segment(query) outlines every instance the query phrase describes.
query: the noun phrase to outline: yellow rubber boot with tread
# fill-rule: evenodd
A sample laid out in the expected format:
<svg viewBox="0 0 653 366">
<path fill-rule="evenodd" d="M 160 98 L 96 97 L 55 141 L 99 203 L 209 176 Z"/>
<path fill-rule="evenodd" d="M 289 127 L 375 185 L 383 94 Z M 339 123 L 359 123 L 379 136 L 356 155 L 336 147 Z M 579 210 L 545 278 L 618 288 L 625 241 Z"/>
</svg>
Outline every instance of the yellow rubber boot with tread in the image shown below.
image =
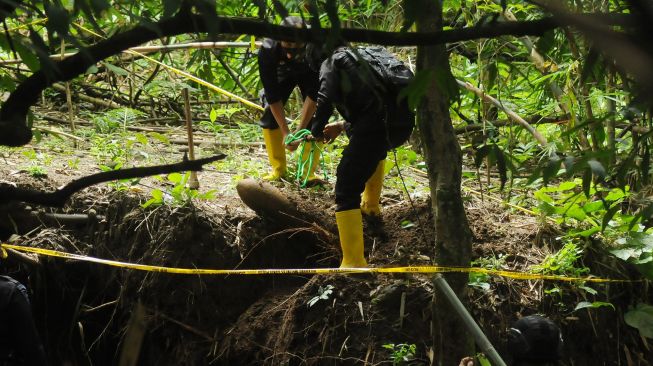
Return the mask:
<svg viewBox="0 0 653 366">
<path fill-rule="evenodd" d="M 362 195 L 361 206 L 361 211 L 365 214 L 371 216 L 381 216 L 381 211 L 380 200 L 383 183 L 385 172 L 385 160 L 381 160 L 378 164 L 374 173 L 367 181 L 365 185 L 365 189 Z"/>
<path fill-rule="evenodd" d="M 340 242 L 343 256 L 340 268 L 358 268 L 367 267 L 367 263 L 364 256 L 364 249 L 363 228 L 361 209 L 353 209 L 351 210 L 335 212 Z"/>
<path fill-rule="evenodd" d="M 273 170 L 267 175 L 262 178 L 265 180 L 278 180 L 286 174 L 286 155 L 282 132 L 280 128 L 275 129 L 263 129 L 263 135 L 266 149 L 268 156 L 269 162 Z"/>
</svg>

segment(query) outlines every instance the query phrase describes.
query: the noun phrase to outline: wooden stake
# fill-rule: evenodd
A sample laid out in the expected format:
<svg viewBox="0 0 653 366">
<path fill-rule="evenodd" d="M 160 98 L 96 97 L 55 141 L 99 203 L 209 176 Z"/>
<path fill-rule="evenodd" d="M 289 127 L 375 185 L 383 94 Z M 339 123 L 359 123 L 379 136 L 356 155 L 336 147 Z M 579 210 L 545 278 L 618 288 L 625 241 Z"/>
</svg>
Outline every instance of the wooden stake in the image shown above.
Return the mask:
<svg viewBox="0 0 653 366">
<path fill-rule="evenodd" d="M 134 366 L 138 364 L 142 342 L 147 329 L 147 313 L 145 307 L 139 300 L 133 309 L 127 328 L 121 351 L 120 357 L 119 366 Z"/>
<path fill-rule="evenodd" d="M 65 91 L 66 99 L 68 110 L 68 116 L 72 134 L 74 134 L 76 129 L 74 118 L 74 113 L 73 109 L 71 93 L 70 88 L 70 82 L 65 82 Z M 61 43 L 61 58 L 65 53 L 65 42 L 62 38 Z M 77 141 L 74 140 L 73 143 L 75 148 L 78 146 Z"/>
<path fill-rule="evenodd" d="M 188 138 L 189 156 L 189 160 L 194 160 L 195 158 L 194 154 L 193 133 L 191 112 L 190 105 L 188 89 L 184 88 L 182 91 L 183 99 L 184 99 L 186 123 Z M 192 189 L 199 189 L 199 183 L 196 171 L 190 171 L 190 178 L 188 183 L 188 187 Z"/>
</svg>

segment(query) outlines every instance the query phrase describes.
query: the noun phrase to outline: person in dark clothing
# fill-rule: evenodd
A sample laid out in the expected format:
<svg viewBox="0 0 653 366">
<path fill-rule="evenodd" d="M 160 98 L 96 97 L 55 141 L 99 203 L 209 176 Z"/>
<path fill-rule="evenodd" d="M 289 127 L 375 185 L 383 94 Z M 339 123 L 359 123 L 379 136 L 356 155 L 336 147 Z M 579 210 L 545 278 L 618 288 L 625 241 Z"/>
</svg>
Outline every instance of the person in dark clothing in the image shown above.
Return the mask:
<svg viewBox="0 0 653 366">
<path fill-rule="evenodd" d="M 513 366 L 534 366 L 557 365 L 562 356 L 563 340 L 559 327 L 550 319 L 537 315 L 530 315 L 519 319 L 508 329 L 506 342 L 507 356 L 511 362 L 507 364 Z M 474 361 L 475 357 L 465 357 L 460 362 L 459 366 L 474 366 Z"/>
<path fill-rule="evenodd" d="M 387 152 L 407 141 L 414 127 L 414 114 L 410 109 L 405 98 L 399 99 L 399 90 L 387 87 L 387 83 L 374 74 L 365 60 L 358 56 L 370 48 L 353 49 L 343 46 L 335 49 L 327 59 L 320 63 L 320 51 L 314 51 L 312 46 L 308 56 L 312 65 L 320 64 L 320 86 L 317 98 L 317 107 L 312 123 L 311 133 L 313 138 L 331 142 L 344 130 L 349 138 L 349 143 L 342 153 L 342 158 L 337 168 L 337 177 L 335 189 L 336 201 L 336 217 L 343 256 L 341 267 L 363 267 L 368 266 L 364 257 L 362 214 L 378 216 L 381 212 L 379 203 L 384 175 L 384 165 Z M 346 122 L 327 123 L 335 108 Z M 396 64 L 404 65 L 383 49 Z"/>
<path fill-rule="evenodd" d="M 518 319 L 508 331 L 507 347 L 508 351 L 512 357 L 512 366 L 545 365 L 556 365 L 561 358 L 563 342 L 562 336 L 559 328 L 554 322 L 547 318 L 536 315 L 531 315 Z"/>
<path fill-rule="evenodd" d="M 21 283 L 8 276 L 0 276 L 0 366 L 39 366 L 47 364 L 45 352 L 38 335 L 31 311 L 27 290 Z"/>
<path fill-rule="evenodd" d="M 265 39 L 260 48 L 258 56 L 259 73 L 264 89 L 264 103 L 266 107 L 263 115 L 259 123 L 263 129 L 264 139 L 272 172 L 263 179 L 277 180 L 286 174 L 286 156 L 284 142 L 290 131 L 285 116 L 284 107 L 294 88 L 298 86 L 304 100 L 298 130 L 307 128 L 316 107 L 316 97 L 318 86 L 318 73 L 308 67 L 305 56 L 305 44 L 299 43 Z M 306 146 L 304 150 L 306 155 L 301 158 L 306 160 L 313 149 L 313 163 L 303 174 L 303 178 L 309 181 L 317 179 L 313 173 L 319 162 L 319 149 Z M 301 28 L 306 28 L 305 24 L 301 18 L 294 16 L 287 16 L 280 25 Z M 294 150 L 296 145 L 288 145 L 288 150 Z"/>
</svg>

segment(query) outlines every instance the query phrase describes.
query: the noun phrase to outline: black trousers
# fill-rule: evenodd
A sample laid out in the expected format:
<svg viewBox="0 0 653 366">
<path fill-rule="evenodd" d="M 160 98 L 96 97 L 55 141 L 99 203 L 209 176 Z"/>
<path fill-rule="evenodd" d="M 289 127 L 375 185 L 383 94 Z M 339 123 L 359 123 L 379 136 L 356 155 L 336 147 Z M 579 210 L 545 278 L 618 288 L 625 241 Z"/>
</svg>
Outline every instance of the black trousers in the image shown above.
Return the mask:
<svg viewBox="0 0 653 366">
<path fill-rule="evenodd" d="M 349 132 L 349 145 L 343 150 L 341 159 L 337 169 L 337 177 L 335 189 L 336 211 L 344 211 L 359 208 L 361 203 L 361 195 L 365 188 L 365 183 L 373 174 L 379 162 L 385 159 L 388 151 L 399 146 L 408 140 L 415 124 L 415 115 L 406 107 L 390 110 L 386 118 L 381 117 L 375 120 L 368 119 L 360 121 L 354 121 Z M 387 122 L 382 121 L 387 118 Z"/>
<path fill-rule="evenodd" d="M 299 87 L 303 99 L 304 101 L 309 94 L 312 87 L 314 91 L 316 81 L 310 81 L 303 78 L 296 78 L 289 72 L 284 72 L 278 76 L 283 105 L 285 105 L 295 87 Z M 279 127 L 271 111 L 268 103 L 265 97 L 264 93 L 262 97 L 265 110 L 259 122 L 260 126 L 265 129 L 277 129 Z M 310 122 L 308 127 L 306 128 L 310 128 Z"/>
</svg>

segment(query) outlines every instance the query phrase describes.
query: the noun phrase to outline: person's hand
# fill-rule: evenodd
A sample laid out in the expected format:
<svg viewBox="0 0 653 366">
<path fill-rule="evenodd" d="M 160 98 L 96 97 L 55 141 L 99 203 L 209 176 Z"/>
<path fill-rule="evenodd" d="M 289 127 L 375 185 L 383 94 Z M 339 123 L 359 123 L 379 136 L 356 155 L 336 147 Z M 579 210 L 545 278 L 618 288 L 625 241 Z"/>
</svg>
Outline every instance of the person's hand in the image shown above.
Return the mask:
<svg viewBox="0 0 653 366">
<path fill-rule="evenodd" d="M 324 137 L 325 142 L 330 143 L 334 141 L 342 132 L 344 129 L 344 121 L 340 121 L 336 122 L 330 123 L 325 126 L 323 131 Z"/>
<path fill-rule="evenodd" d="M 462 359 L 461 360 L 459 366 L 474 366 L 474 358 L 472 357 L 466 357 Z"/>
<path fill-rule="evenodd" d="M 296 150 L 301 142 L 301 140 L 297 140 L 287 144 L 286 145 L 286 149 L 292 152 Z"/>
<path fill-rule="evenodd" d="M 302 141 L 313 141 L 317 139 L 310 134 L 307 135 L 306 135 L 302 138 L 289 143 L 285 144 L 287 149 L 292 152 L 296 150 Z M 295 131 L 293 134 L 297 133 L 299 131 Z M 285 137 L 284 140 L 285 142 Z"/>
</svg>

